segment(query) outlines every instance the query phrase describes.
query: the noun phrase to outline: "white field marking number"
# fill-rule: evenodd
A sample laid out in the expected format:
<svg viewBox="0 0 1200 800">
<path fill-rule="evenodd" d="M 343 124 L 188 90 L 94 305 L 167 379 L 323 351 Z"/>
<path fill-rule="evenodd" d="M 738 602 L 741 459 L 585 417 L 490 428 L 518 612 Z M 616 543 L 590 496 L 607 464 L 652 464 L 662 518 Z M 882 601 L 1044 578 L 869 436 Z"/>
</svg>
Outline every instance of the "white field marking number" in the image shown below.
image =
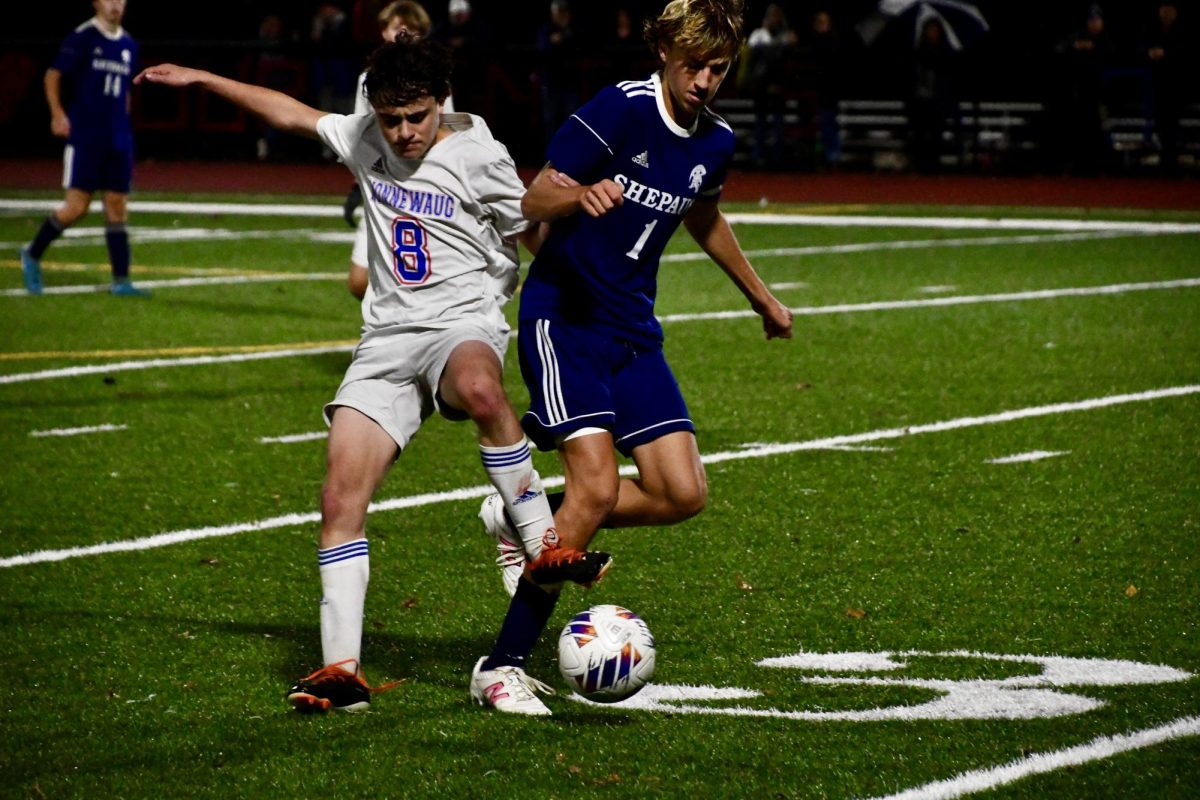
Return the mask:
<svg viewBox="0 0 1200 800">
<path fill-rule="evenodd" d="M 1068 691 L 1064 688 L 1141 685 L 1188 681 L 1194 675 L 1171 667 L 1120 660 L 1022 655 L 1002 655 L 965 651 L 931 652 L 896 652 L 801 653 L 757 661 L 758 666 L 837 674 L 799 676 L 800 683 L 825 686 L 898 687 L 935 692 L 937 696 L 923 703 L 841 711 L 790 710 L 732 705 L 703 705 L 699 704 L 753 699 L 762 695 L 759 691 L 734 687 L 649 684 L 636 695 L 612 707 L 658 712 L 707 714 L 790 719 L 804 721 L 850 721 L 1020 719 L 1051 718 L 1083 713 L 1105 706 L 1104 701 Z M 975 659 L 1041 667 L 1038 672 L 997 679 L 936 679 L 897 677 L 869 673 L 895 673 L 906 669 L 908 658 L 935 659 Z M 573 694 L 571 699 L 587 703 L 583 698 Z M 845 673 L 859 673 L 847 678 Z"/>
</svg>

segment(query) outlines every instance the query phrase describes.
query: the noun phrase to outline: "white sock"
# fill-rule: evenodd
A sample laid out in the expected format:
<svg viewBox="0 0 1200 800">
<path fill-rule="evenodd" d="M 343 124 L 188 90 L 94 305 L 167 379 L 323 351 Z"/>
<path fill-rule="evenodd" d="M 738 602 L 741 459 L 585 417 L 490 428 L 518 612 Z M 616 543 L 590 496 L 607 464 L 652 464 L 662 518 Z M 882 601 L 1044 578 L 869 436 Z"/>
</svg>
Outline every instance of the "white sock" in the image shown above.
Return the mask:
<svg viewBox="0 0 1200 800">
<path fill-rule="evenodd" d="M 509 517 L 515 525 L 523 543 L 527 558 L 534 561 L 541 553 L 545 535 L 548 530 L 553 530 L 554 520 L 539 476 L 533 465 L 528 441 L 524 438 L 515 444 L 503 447 L 491 447 L 480 445 L 481 459 L 489 478 L 503 499 Z"/>
<path fill-rule="evenodd" d="M 353 658 L 355 670 L 361 667 L 360 657 L 365 597 L 369 578 L 369 557 L 367 540 L 362 538 L 335 547 L 318 550 L 318 559 L 323 595 L 320 606 L 321 636 L 324 664 L 329 665 Z"/>
</svg>

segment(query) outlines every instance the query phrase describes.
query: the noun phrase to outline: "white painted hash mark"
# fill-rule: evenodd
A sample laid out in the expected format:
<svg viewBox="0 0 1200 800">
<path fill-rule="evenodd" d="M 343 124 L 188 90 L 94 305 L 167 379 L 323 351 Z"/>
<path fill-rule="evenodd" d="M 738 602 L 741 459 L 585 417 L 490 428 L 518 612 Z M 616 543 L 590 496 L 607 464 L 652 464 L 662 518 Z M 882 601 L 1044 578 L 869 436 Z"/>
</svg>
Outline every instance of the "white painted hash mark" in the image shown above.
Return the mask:
<svg viewBox="0 0 1200 800">
<path fill-rule="evenodd" d="M 308 433 L 289 435 L 274 437 L 261 437 L 257 440 L 260 444 L 287 443 L 295 443 L 313 441 L 328 438 L 328 431 L 316 431 Z"/>
<path fill-rule="evenodd" d="M 985 463 L 996 464 L 1009 464 L 1035 461 L 1065 455 L 1071 451 L 1048 451 L 1036 450 L 992 459 L 988 459 Z"/>
<path fill-rule="evenodd" d="M 1131 733 L 1099 737 L 1087 743 L 1052 752 L 1034 754 L 999 766 L 960 773 L 952 778 L 933 782 L 894 794 L 877 797 L 872 800 L 948 800 L 1006 785 L 1026 777 L 1108 758 L 1121 753 L 1154 746 L 1175 739 L 1200 734 L 1200 717 L 1182 717 L 1168 724 Z"/>
<path fill-rule="evenodd" d="M 28 432 L 30 437 L 64 437 L 94 433 L 125 430 L 129 427 L 124 424 L 117 425 L 106 423 L 100 425 L 92 426 L 32 431 Z"/>
<path fill-rule="evenodd" d="M 839 436 L 801 442 L 771 444 L 740 450 L 702 455 L 702 463 L 709 464 L 742 459 L 765 457 L 809 450 L 824 450 L 834 446 L 857 445 L 861 443 L 1005 422 L 1028 418 L 1108 407 L 1122 404 L 1185 396 L 1200 393 L 1200 385 L 1187 385 L 1143 392 L 1013 410 L 985 416 L 967 417 L 939 422 Z M 149 549 L 182 542 L 246 532 L 309 524 L 319 520 L 319 513 L 293 514 L 258 521 L 163 533 L 148 537 L 59 550 L 46 550 L 0 558 L 0 568 L 63 560 L 75 557 Z M 396 498 L 371 504 L 368 513 L 485 497 L 495 491 L 491 483 L 442 492 Z M 543 478 L 544 488 L 556 488 L 565 482 L 561 476 Z M 636 465 L 624 465 L 619 472 L 623 475 L 636 474 Z"/>
</svg>

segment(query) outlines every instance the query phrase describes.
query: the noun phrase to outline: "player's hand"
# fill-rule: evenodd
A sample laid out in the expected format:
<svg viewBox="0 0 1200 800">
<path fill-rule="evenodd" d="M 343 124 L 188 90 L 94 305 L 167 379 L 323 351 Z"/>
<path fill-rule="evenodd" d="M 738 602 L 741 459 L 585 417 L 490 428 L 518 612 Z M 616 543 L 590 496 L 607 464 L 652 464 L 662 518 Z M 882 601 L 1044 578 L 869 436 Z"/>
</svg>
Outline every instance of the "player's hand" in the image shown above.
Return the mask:
<svg viewBox="0 0 1200 800">
<path fill-rule="evenodd" d="M 179 66 L 172 64 L 160 64 L 143 70 L 133 80 L 134 84 L 140 84 L 144 81 L 178 87 L 184 87 L 196 82 L 204 71 Z"/>
<path fill-rule="evenodd" d="M 68 116 L 64 113 L 52 115 L 51 124 L 51 131 L 54 136 L 65 139 L 69 138 L 71 129 L 70 120 Z"/>
<path fill-rule="evenodd" d="M 755 309 L 762 317 L 764 330 L 767 340 L 777 338 L 790 339 L 792 335 L 793 323 L 793 312 L 772 296 L 762 308 Z"/>
<path fill-rule="evenodd" d="M 580 198 L 581 207 L 588 215 L 598 218 L 623 203 L 623 195 L 621 186 L 609 179 L 603 179 L 597 183 L 589 186 Z"/>
<path fill-rule="evenodd" d="M 356 222 L 354 218 L 354 211 L 363 204 L 363 194 L 360 186 L 356 182 L 349 192 L 343 204 L 343 217 L 347 224 L 352 227 L 356 227 Z"/>
</svg>

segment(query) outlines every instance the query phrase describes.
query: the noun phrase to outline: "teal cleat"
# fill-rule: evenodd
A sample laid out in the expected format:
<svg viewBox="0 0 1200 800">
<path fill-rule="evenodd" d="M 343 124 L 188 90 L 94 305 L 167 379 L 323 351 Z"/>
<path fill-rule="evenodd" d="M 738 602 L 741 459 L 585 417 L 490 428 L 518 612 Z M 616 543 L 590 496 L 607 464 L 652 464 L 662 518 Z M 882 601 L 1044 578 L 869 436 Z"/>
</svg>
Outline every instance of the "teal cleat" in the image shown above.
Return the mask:
<svg viewBox="0 0 1200 800">
<path fill-rule="evenodd" d="M 22 247 L 20 251 L 20 258 L 24 283 L 27 292 L 32 295 L 39 295 L 43 293 L 40 262 L 29 253 L 28 248 Z"/>
<path fill-rule="evenodd" d="M 148 298 L 152 295 L 150 291 L 136 287 L 128 278 L 113 282 L 110 288 L 110 293 L 115 296 Z"/>
</svg>

